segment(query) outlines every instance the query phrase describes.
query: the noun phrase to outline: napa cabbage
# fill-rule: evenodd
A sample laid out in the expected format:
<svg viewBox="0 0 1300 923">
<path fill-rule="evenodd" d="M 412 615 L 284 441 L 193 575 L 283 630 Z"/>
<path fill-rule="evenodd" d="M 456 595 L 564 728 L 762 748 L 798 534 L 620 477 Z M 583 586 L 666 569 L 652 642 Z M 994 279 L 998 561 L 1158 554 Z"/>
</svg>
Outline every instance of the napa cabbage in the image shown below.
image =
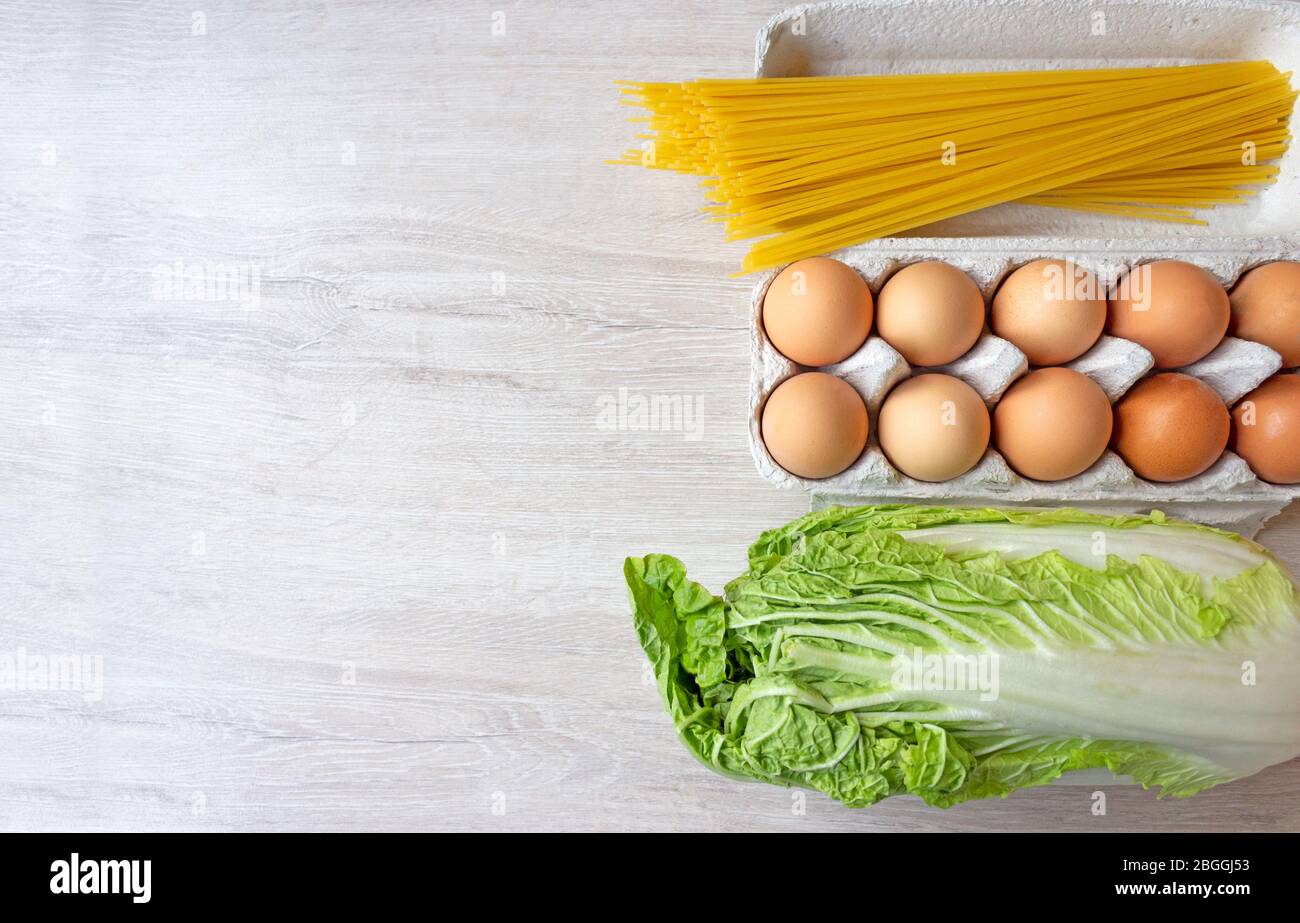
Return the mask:
<svg viewBox="0 0 1300 923">
<path fill-rule="evenodd" d="M 692 753 L 709 767 L 736 778 L 816 789 L 851 806 L 866 806 L 892 795 L 911 794 L 938 808 L 1040 785 L 1077 770 L 1103 769 L 1180 798 L 1247 775 L 1300 754 L 1300 596 L 1286 572 L 1266 549 L 1235 534 L 1153 515 L 1108 516 L 1079 512 L 933 508 L 895 505 L 825 509 L 763 534 L 749 550 L 749 568 L 718 597 L 688 578 L 680 560 L 659 553 L 625 561 L 637 633 L 678 734 Z"/>
</svg>

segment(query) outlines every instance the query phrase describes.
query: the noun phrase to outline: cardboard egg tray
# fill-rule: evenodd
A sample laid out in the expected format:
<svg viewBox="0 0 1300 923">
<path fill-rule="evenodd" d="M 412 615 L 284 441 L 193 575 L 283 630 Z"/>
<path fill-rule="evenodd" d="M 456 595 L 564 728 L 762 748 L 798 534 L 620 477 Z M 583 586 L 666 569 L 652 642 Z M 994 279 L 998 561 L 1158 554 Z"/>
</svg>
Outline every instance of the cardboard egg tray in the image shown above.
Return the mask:
<svg viewBox="0 0 1300 923">
<path fill-rule="evenodd" d="M 1238 0 L 1140 0 L 1104 8 L 1075 0 L 1003 0 L 995 5 L 968 0 L 852 0 L 795 7 L 774 17 L 758 35 L 756 70 L 759 77 L 1190 64 L 1223 60 L 1268 59 L 1282 70 L 1300 71 L 1300 4 Z M 806 370 L 782 356 L 767 340 L 761 324 L 761 303 L 776 270 L 760 274 L 752 290 L 750 445 L 758 470 L 772 483 L 809 490 L 813 504 L 914 500 L 983 505 L 1069 505 L 1123 512 L 1159 508 L 1173 514 L 1251 534 L 1300 493 L 1300 486 L 1271 485 L 1258 479 L 1242 459 L 1228 451 L 1202 475 L 1175 484 L 1143 481 L 1111 450 L 1084 473 L 1064 481 L 1042 483 L 1018 476 L 992 446 L 972 471 L 938 484 L 911 479 L 889 464 L 876 439 L 877 412 L 887 392 L 913 371 L 898 353 L 874 332 L 854 356 L 822 370 L 844 379 L 861 393 L 871 415 L 871 435 L 863 455 L 844 473 L 820 481 L 795 477 L 773 462 L 760 436 L 761 411 L 769 393 L 786 378 Z M 1007 204 L 918 229 L 913 236 L 887 238 L 828 254 L 857 269 L 877 296 L 886 279 L 905 265 L 933 258 L 968 272 L 983 292 L 986 308 L 1002 280 L 1018 267 L 1039 258 L 1064 258 L 1094 273 L 1108 290 L 1133 266 L 1162 259 L 1185 260 L 1207 270 L 1229 289 L 1248 268 L 1277 259 L 1300 261 L 1300 144 L 1293 144 L 1282 162 L 1279 179 L 1248 204 L 1204 212 L 1208 226 L 1184 226 Z M 1202 379 L 1230 406 L 1280 368 L 1281 357 L 1266 346 L 1229 337 L 1207 356 L 1182 371 Z M 990 406 L 1029 368 L 1019 349 L 986 331 L 971 351 L 940 370 L 970 384 Z M 1136 343 L 1104 335 L 1091 351 L 1067 365 L 1095 379 L 1113 403 L 1154 367 L 1152 356 Z"/>
</svg>

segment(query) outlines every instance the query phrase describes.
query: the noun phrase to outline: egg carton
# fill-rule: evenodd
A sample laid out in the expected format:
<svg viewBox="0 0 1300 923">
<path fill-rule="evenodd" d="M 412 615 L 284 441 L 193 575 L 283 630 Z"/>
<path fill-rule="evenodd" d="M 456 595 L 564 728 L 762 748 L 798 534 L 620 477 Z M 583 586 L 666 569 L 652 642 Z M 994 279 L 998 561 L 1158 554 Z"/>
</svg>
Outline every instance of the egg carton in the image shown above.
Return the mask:
<svg viewBox="0 0 1300 923">
<path fill-rule="evenodd" d="M 759 77 L 1164 65 L 1265 58 L 1282 70 L 1300 71 L 1300 4 L 1254 0 L 1137 0 L 1101 7 L 1077 0 L 844 0 L 795 7 L 775 16 L 759 33 L 755 68 Z M 1267 484 L 1231 451 L 1196 478 L 1174 483 L 1145 482 L 1111 451 L 1081 475 L 1053 483 L 1021 478 L 992 447 L 972 470 L 952 480 L 936 483 L 913 480 L 893 467 L 880 450 L 875 431 L 878 410 L 888 390 L 913 372 L 901 355 L 874 333 L 854 355 L 822 370 L 843 378 L 864 397 L 873 425 L 866 450 L 854 465 L 835 477 L 816 480 L 794 477 L 774 462 L 760 437 L 761 412 L 767 397 L 783 380 L 807 369 L 786 359 L 767 340 L 761 324 L 761 302 L 777 269 L 759 275 L 752 291 L 750 446 L 758 471 L 777 486 L 807 489 L 813 504 L 916 500 L 1007 506 L 1057 504 L 1127 512 L 1154 509 L 1251 534 L 1300 493 L 1300 487 Z M 1203 212 L 1208 226 L 1186 226 L 1007 204 L 829 254 L 858 270 L 876 295 L 890 275 L 909 263 L 939 259 L 967 272 L 981 289 L 987 307 L 1000 282 L 1015 269 L 1038 258 L 1062 257 L 1092 272 L 1109 288 L 1136 264 L 1174 258 L 1203 267 L 1228 288 L 1248 269 L 1276 259 L 1300 261 L 1300 145 L 1293 145 L 1281 163 L 1279 179 L 1246 205 Z M 1228 337 L 1208 356 L 1181 371 L 1203 380 L 1231 405 L 1280 368 L 1280 355 L 1260 344 Z M 974 347 L 956 361 L 938 369 L 970 384 L 991 406 L 1028 368 L 1023 352 L 986 330 Z M 1136 343 L 1105 335 L 1089 352 L 1067 365 L 1093 378 L 1114 402 L 1154 368 L 1151 354 Z"/>
<path fill-rule="evenodd" d="M 950 501 L 1013 503 L 1127 504 L 1135 508 L 1172 504 L 1184 510 L 1189 502 L 1215 506 L 1219 522 L 1280 508 L 1300 493 L 1300 487 L 1272 485 L 1258 479 L 1242 459 L 1229 451 L 1200 476 L 1176 483 L 1154 483 L 1140 478 L 1110 449 L 1085 472 L 1063 481 L 1045 482 L 1019 477 L 992 446 L 973 470 L 944 482 L 915 481 L 893 467 L 880 449 L 874 426 L 882 402 L 892 388 L 915 371 L 883 338 L 873 334 L 851 357 L 821 370 L 846 380 L 863 398 L 874 424 L 866 450 L 848 470 L 827 479 L 805 479 L 786 472 L 772 459 L 761 437 L 760 422 L 765 399 L 786 379 L 811 368 L 791 362 L 768 341 L 761 322 L 761 304 L 776 270 L 763 273 L 753 290 L 751 336 L 750 444 L 759 471 L 772 482 L 848 500 L 901 498 Z M 917 248 L 891 253 L 852 248 L 833 254 L 861 274 L 875 294 L 895 271 L 918 260 L 943 259 L 967 273 L 978 284 L 987 306 L 1003 279 L 1022 264 L 1042 257 L 1063 256 L 1095 274 L 1109 290 L 1121 275 L 1148 259 L 1172 257 L 1170 253 L 1094 254 L 1042 249 L 1010 254 L 942 248 Z M 1227 336 L 1208 356 L 1180 370 L 1207 383 L 1230 407 L 1282 367 L 1278 352 L 1257 343 Z M 1027 359 L 1017 346 L 986 331 L 969 351 L 950 364 L 926 369 L 946 373 L 966 382 L 992 407 L 1011 384 L 1029 371 Z M 1155 368 L 1152 353 L 1130 340 L 1104 335 L 1087 353 L 1065 365 L 1094 379 L 1113 403 Z M 1203 267 L 1229 287 L 1246 268 L 1275 259 L 1300 259 L 1300 250 L 1278 248 L 1265 254 L 1240 255 L 1176 253 L 1176 257 Z"/>
</svg>

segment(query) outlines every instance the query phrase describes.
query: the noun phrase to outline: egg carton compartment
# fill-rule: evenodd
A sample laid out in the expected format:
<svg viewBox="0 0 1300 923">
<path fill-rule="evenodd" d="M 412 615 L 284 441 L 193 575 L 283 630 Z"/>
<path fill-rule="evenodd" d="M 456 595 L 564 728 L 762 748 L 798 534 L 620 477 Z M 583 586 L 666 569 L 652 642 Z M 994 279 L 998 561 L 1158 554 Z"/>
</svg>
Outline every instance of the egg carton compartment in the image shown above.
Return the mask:
<svg viewBox="0 0 1300 923">
<path fill-rule="evenodd" d="M 755 74 L 764 77 L 1153 66 L 1264 58 L 1284 71 L 1300 72 L 1300 4 L 1275 0 L 1135 0 L 1100 6 L 1087 0 L 835 0 L 792 7 L 772 17 L 757 35 Z M 1300 144 L 1293 144 L 1280 162 L 1278 179 L 1248 203 L 1201 212 L 1206 226 L 1187 226 L 1007 203 L 830 254 L 860 271 L 876 295 L 884 281 L 901 266 L 931 258 L 967 271 L 980 287 L 987 307 L 997 286 L 1015 268 L 1039 258 L 1067 258 L 1096 274 L 1107 287 L 1134 265 L 1166 258 L 1202 266 L 1229 288 L 1245 270 L 1276 259 L 1300 260 Z M 956 479 L 936 484 L 909 479 L 891 466 L 876 442 L 877 413 L 887 391 L 913 371 L 890 346 L 874 334 L 854 356 L 824 370 L 844 378 L 864 396 L 871 418 L 871 435 L 865 452 L 848 471 L 824 480 L 797 479 L 780 468 L 767 453 L 758 428 L 764 400 L 779 383 L 802 369 L 767 344 L 758 312 L 775 270 L 762 274 L 753 289 L 750 442 L 756 465 L 768 481 L 808 490 L 814 507 L 830 502 L 916 499 L 958 504 L 1040 505 L 1046 502 L 1129 512 L 1159 507 L 1173 514 L 1250 533 L 1300 493 L 1300 488 L 1266 484 L 1238 457 L 1227 451 L 1211 468 L 1194 479 L 1176 483 L 1143 482 L 1110 450 L 1086 472 L 1063 482 L 1038 482 L 1019 477 L 992 448 L 975 468 Z M 1265 346 L 1231 338 L 1184 371 L 1206 381 L 1230 406 L 1277 370 L 1281 359 Z M 986 330 L 979 343 L 957 361 L 939 369 L 967 382 L 991 404 L 1028 368 L 1023 353 Z M 1067 365 L 1097 381 L 1113 403 L 1153 368 L 1152 356 L 1136 343 L 1103 335 L 1091 351 Z"/>
<path fill-rule="evenodd" d="M 956 478 L 940 482 L 918 481 L 893 468 L 879 446 L 876 429 L 880 406 L 891 389 L 915 371 L 892 346 L 874 332 L 854 354 L 839 363 L 818 369 L 844 379 L 863 397 L 871 419 L 871 430 L 864 454 L 843 473 L 824 479 L 799 478 L 780 467 L 766 450 L 760 427 L 765 400 L 779 384 L 796 374 L 813 369 L 788 360 L 767 339 L 762 322 L 762 301 L 777 269 L 763 274 L 753 288 L 751 306 L 750 447 L 759 472 L 778 486 L 803 488 L 814 495 L 814 503 L 912 499 L 954 503 L 1037 504 L 1048 503 L 1135 510 L 1160 506 L 1204 521 L 1252 531 L 1300 493 L 1300 485 L 1282 486 L 1262 482 L 1242 459 L 1228 450 L 1208 470 L 1191 479 L 1173 483 L 1150 482 L 1140 478 L 1110 449 L 1091 467 L 1075 477 L 1055 482 L 1036 481 L 1018 475 L 991 445 L 975 468 Z M 1206 269 L 1228 288 L 1253 266 L 1279 259 L 1300 260 L 1300 248 L 1279 244 L 1269 249 L 1233 252 L 1144 249 L 1090 253 L 1070 249 L 1067 241 L 1041 248 L 1021 240 L 1015 253 L 956 247 L 953 241 L 930 241 L 929 248 L 897 240 L 841 250 L 831 255 L 860 272 L 876 296 L 887 279 L 904 266 L 926 260 L 943 260 L 966 272 L 980 287 L 986 310 L 1003 279 L 1018 267 L 1039 258 L 1060 256 L 1095 274 L 1107 290 L 1135 266 L 1158 259 L 1181 259 Z M 1179 371 L 1201 379 L 1231 406 L 1281 368 L 1281 358 L 1272 348 L 1228 336 L 1209 355 Z M 1010 385 L 1030 370 L 1024 354 L 1011 343 L 986 330 L 974 346 L 954 362 L 924 371 L 940 371 L 965 381 L 992 407 Z M 1155 367 L 1148 350 L 1131 341 L 1104 334 L 1088 352 L 1066 365 L 1096 380 L 1113 404 Z"/>
</svg>

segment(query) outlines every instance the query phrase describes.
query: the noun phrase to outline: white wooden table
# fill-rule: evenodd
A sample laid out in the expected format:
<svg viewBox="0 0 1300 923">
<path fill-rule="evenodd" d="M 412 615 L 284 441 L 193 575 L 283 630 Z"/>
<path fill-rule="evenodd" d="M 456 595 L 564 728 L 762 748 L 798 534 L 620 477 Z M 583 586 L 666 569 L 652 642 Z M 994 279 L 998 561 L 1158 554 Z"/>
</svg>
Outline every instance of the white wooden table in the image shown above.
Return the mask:
<svg viewBox="0 0 1300 923">
<path fill-rule="evenodd" d="M 0 266 L 0 655 L 103 657 L 103 701 L 81 690 L 0 690 L 0 828 L 119 829 L 1191 830 L 1300 828 L 1300 762 L 1180 803 L 1113 786 L 1107 816 L 1091 815 L 1090 788 L 1051 788 L 938 813 L 905 798 L 853 812 L 813 794 L 799 815 L 788 791 L 725 781 L 696 764 L 674 738 L 633 636 L 620 570 L 624 555 L 670 550 L 715 589 L 739 572 L 751 538 L 805 509 L 805 499 L 759 480 L 746 449 L 746 281 L 729 279 L 743 252 L 700 219 L 691 179 L 601 165 L 630 137 L 610 81 L 748 74 L 755 31 L 781 4 L 427 3 L 30 3 L 0 2 Z M 700 412 L 698 431 L 633 431 L 603 426 L 600 412 L 624 396 L 685 396 Z M 1300 567 L 1300 509 L 1269 526 L 1262 540 Z"/>
</svg>

